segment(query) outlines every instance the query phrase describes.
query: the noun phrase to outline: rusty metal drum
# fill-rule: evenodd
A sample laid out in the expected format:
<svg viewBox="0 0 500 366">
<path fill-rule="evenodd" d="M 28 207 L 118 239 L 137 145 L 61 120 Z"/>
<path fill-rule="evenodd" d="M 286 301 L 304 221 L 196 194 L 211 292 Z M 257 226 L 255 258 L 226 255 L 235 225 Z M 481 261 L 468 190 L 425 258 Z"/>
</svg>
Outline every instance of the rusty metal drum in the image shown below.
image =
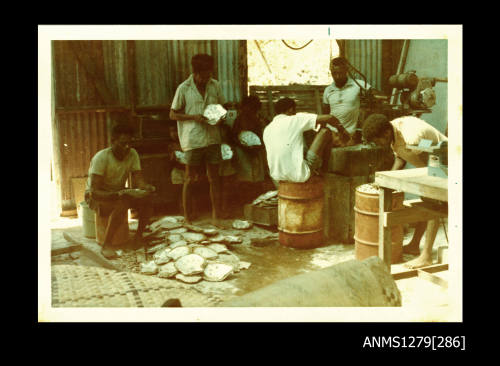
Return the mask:
<svg viewBox="0 0 500 366">
<path fill-rule="evenodd" d="M 379 196 L 378 189 L 371 184 L 364 184 L 356 188 L 355 197 L 355 233 L 354 237 L 355 245 L 355 258 L 361 260 L 373 256 L 378 256 L 379 214 Z M 402 250 L 404 233 L 402 225 L 398 225 L 391 228 L 392 244 L 392 263 L 397 263 L 402 261 Z M 398 191 L 394 191 L 392 197 L 392 211 L 403 209 L 404 192 Z"/>
<path fill-rule="evenodd" d="M 279 241 L 281 245 L 303 249 L 321 247 L 324 243 L 323 223 L 324 217 L 324 178 L 317 176 L 312 176 L 309 180 L 303 183 L 280 181 L 278 192 L 278 219 Z"/>
</svg>

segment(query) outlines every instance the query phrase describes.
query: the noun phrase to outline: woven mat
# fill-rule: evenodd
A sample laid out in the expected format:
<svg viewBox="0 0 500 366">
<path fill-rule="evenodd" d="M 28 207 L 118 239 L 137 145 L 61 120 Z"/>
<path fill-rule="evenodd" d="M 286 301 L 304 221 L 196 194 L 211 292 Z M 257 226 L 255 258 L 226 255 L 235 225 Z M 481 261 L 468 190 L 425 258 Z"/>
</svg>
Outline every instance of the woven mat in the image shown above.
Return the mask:
<svg viewBox="0 0 500 366">
<path fill-rule="evenodd" d="M 60 264 L 62 265 L 53 265 L 51 271 L 52 307 L 160 307 L 168 298 L 179 298 L 183 307 L 214 307 L 221 299 L 203 294 L 190 285 L 181 283 L 175 280 L 169 280 L 127 272 L 119 272 L 112 270 L 88 266 Z"/>
</svg>

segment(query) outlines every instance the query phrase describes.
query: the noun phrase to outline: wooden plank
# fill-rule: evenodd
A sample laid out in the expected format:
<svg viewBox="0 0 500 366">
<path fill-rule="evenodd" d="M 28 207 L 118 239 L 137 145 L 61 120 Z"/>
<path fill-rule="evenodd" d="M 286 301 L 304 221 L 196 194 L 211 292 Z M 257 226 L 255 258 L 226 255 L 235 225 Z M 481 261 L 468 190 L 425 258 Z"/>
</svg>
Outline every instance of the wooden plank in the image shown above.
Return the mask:
<svg viewBox="0 0 500 366">
<path fill-rule="evenodd" d="M 63 254 L 70 253 L 82 250 L 83 246 L 82 244 L 76 243 L 66 243 L 58 245 L 53 243 L 51 249 L 51 256 L 55 256 Z"/>
<path fill-rule="evenodd" d="M 130 110 L 130 107 L 125 105 L 105 105 L 101 106 L 86 106 L 70 107 L 72 106 L 64 107 L 58 107 L 54 109 L 57 114 L 68 114 L 86 112 L 107 112 L 111 111 L 120 112 L 125 112 Z"/>
<path fill-rule="evenodd" d="M 381 188 L 379 191 L 379 246 L 379 256 L 386 264 L 388 268 L 391 268 L 392 257 L 392 242 L 391 227 L 385 227 L 383 220 L 384 213 L 390 211 L 392 207 L 392 190 L 387 188 Z"/>
<path fill-rule="evenodd" d="M 429 211 L 425 211 L 420 208 L 416 207 L 407 208 L 395 211 L 389 212 L 384 213 L 384 227 L 390 227 L 402 224 L 419 222 L 428 221 L 442 216 L 438 215 Z"/>
<path fill-rule="evenodd" d="M 447 218 L 448 216 L 448 205 L 442 205 L 434 204 L 430 202 L 422 201 L 418 202 L 412 202 L 410 206 L 418 209 L 423 213 L 429 213 L 435 215 L 436 217 L 443 218 Z"/>
<path fill-rule="evenodd" d="M 427 168 L 415 168 L 417 169 L 377 172 L 375 174 L 375 183 L 382 187 L 388 188 L 418 195 L 443 201 L 448 201 L 448 180 L 445 178 L 431 176 L 427 175 Z"/>
<path fill-rule="evenodd" d="M 446 288 L 448 288 L 448 282 L 445 280 L 426 271 L 421 269 L 417 269 L 419 279 L 420 278 L 422 278 L 440 286 Z"/>
<path fill-rule="evenodd" d="M 308 90 L 323 90 L 329 85 L 310 85 L 297 84 L 293 85 L 284 85 L 280 86 L 276 85 L 270 86 L 252 85 L 250 88 L 254 91 L 269 91 L 267 90 L 276 91 L 291 91 L 295 90 L 299 91 Z"/>
<path fill-rule="evenodd" d="M 430 266 L 424 267 L 417 269 L 405 269 L 404 271 L 392 273 L 392 276 L 394 280 L 398 280 L 418 276 L 418 270 L 427 272 L 428 273 L 433 273 L 448 270 L 449 268 L 448 264 L 436 264 Z"/>
<path fill-rule="evenodd" d="M 316 106 L 316 113 L 318 114 L 322 114 L 321 98 L 320 97 L 319 90 L 317 89 L 315 90 L 314 91 L 314 95 Z"/>
<path fill-rule="evenodd" d="M 273 99 L 272 93 L 269 89 L 267 94 L 268 100 L 268 104 L 269 112 L 269 116 L 274 117 L 275 113 Z"/>
</svg>

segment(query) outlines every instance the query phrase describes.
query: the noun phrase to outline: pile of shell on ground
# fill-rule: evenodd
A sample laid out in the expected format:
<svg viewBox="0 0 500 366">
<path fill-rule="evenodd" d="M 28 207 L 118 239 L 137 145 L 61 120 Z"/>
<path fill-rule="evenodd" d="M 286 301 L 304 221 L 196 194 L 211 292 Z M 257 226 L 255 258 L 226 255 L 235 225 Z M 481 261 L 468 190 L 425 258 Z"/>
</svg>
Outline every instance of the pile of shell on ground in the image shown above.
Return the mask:
<svg viewBox="0 0 500 366">
<path fill-rule="evenodd" d="M 146 251 L 148 259 L 145 263 L 141 263 L 141 274 L 154 275 L 162 278 L 175 279 L 187 283 L 196 283 L 202 280 L 214 282 L 223 281 L 243 269 L 248 269 L 252 263 L 242 261 L 228 249 L 228 245 L 239 244 L 243 242 L 239 236 L 231 235 L 222 235 L 218 229 L 196 227 L 198 226 L 184 224 L 184 218 L 180 216 L 166 216 L 148 226 L 143 236 L 148 243 Z M 239 221 L 232 227 L 244 229 L 251 227 L 249 223 Z"/>
<path fill-rule="evenodd" d="M 278 205 L 278 191 L 276 190 L 274 191 L 270 191 L 263 194 L 256 198 L 252 203 L 253 206 L 262 207 L 277 207 Z"/>
</svg>

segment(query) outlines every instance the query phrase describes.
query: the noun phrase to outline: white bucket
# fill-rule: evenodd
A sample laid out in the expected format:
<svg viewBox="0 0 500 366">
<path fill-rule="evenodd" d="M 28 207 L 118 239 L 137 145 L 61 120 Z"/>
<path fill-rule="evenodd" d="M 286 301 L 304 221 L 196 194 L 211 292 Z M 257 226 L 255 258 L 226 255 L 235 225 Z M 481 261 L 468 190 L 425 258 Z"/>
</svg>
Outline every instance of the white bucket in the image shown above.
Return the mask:
<svg viewBox="0 0 500 366">
<path fill-rule="evenodd" d="M 95 225 L 95 211 L 89 208 L 89 207 L 85 201 L 82 201 L 80 204 L 82 213 L 81 218 L 82 216 L 82 224 L 84 236 L 88 238 L 95 238 L 96 236 Z"/>
</svg>

